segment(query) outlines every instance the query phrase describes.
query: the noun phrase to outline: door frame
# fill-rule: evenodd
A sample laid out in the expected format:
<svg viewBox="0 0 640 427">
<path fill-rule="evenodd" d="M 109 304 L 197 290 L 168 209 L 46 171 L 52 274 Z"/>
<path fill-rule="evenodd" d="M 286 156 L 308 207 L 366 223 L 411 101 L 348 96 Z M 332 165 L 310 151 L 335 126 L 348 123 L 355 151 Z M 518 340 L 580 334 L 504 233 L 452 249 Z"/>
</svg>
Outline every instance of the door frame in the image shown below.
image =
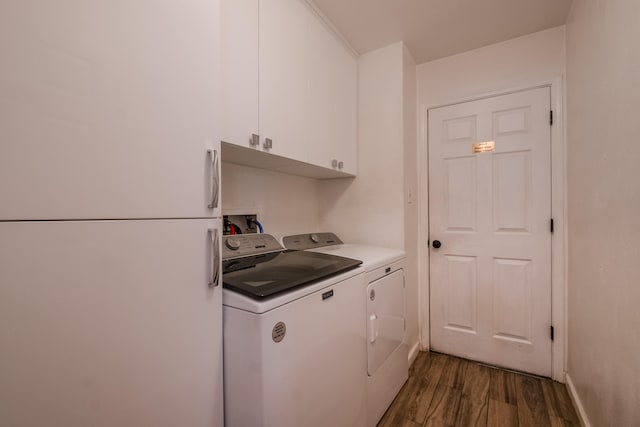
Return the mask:
<svg viewBox="0 0 640 427">
<path fill-rule="evenodd" d="M 551 128 L 551 196 L 552 216 L 554 220 L 554 231 L 551 238 L 551 321 L 554 328 L 554 339 L 552 343 L 552 379 L 565 383 L 567 332 L 567 288 L 567 258 L 566 175 L 566 133 L 564 103 L 566 86 L 564 74 L 549 81 L 543 81 L 538 84 L 487 93 L 478 96 L 453 100 L 449 103 L 436 105 L 423 105 L 418 107 L 419 119 L 418 162 L 420 199 L 418 221 L 419 243 L 418 247 L 419 305 L 419 329 L 420 349 L 426 351 L 430 349 L 430 324 L 429 241 L 428 142 L 428 114 L 431 109 L 543 87 L 549 87 L 553 114 L 553 124 Z"/>
</svg>

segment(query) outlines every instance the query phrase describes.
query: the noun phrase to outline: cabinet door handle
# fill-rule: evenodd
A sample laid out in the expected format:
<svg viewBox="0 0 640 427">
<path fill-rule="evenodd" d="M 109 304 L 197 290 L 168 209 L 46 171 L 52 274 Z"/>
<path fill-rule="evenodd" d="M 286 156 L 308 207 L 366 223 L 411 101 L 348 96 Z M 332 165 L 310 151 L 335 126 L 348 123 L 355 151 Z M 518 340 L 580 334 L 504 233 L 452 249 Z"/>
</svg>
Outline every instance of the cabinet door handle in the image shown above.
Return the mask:
<svg viewBox="0 0 640 427">
<path fill-rule="evenodd" d="M 212 249 L 211 266 L 211 273 L 210 280 L 208 285 L 210 289 L 211 288 L 218 287 L 220 283 L 220 270 L 219 266 L 220 260 L 219 237 L 218 233 L 218 229 L 209 229 L 208 231 L 211 245 Z"/>
<path fill-rule="evenodd" d="M 219 204 L 219 187 L 220 182 L 219 163 L 219 159 L 217 150 L 206 150 L 211 159 L 212 179 L 211 199 L 208 208 L 213 209 L 217 208 Z"/>
<path fill-rule="evenodd" d="M 337 168 L 338 166 L 338 160 L 334 159 L 333 159 L 331 164 L 333 168 Z"/>
<path fill-rule="evenodd" d="M 268 138 L 266 138 L 264 143 L 263 145 L 264 149 L 271 149 L 273 145 L 273 143 L 272 139 Z"/>
<path fill-rule="evenodd" d="M 257 134 L 251 134 L 251 137 L 249 141 L 251 146 L 255 146 L 259 145 L 259 135 Z"/>
<path fill-rule="evenodd" d="M 338 167 L 341 171 L 343 169 L 344 165 L 345 164 L 341 161 L 339 161 L 338 163 Z"/>
</svg>

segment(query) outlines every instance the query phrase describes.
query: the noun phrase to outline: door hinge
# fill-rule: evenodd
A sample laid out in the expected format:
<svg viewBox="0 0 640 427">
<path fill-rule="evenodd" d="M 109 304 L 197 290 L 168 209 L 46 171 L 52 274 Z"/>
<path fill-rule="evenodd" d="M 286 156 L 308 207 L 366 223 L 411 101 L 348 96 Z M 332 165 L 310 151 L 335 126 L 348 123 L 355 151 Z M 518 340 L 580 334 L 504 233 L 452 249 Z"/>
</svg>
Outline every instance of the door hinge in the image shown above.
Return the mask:
<svg viewBox="0 0 640 427">
<path fill-rule="evenodd" d="M 554 326 L 550 326 L 550 335 L 551 341 L 554 341 Z"/>
<path fill-rule="evenodd" d="M 550 125 L 553 125 L 553 110 L 550 110 Z"/>
<path fill-rule="evenodd" d="M 552 217 L 550 220 L 550 232 L 553 233 L 554 233 L 554 220 Z"/>
</svg>

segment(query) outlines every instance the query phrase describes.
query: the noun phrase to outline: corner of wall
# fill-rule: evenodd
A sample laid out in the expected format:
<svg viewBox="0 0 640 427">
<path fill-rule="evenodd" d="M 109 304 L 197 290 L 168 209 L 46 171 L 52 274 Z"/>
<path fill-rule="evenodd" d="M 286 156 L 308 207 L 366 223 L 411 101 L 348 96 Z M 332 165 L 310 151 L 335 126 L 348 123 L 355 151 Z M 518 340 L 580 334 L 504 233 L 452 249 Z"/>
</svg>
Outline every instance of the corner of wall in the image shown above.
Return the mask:
<svg viewBox="0 0 640 427">
<path fill-rule="evenodd" d="M 640 299 L 640 270 L 637 263 L 640 258 L 640 237 L 638 191 L 638 163 L 640 147 L 637 143 L 640 126 L 637 114 L 640 108 L 640 28 L 637 24 L 640 8 L 639 1 L 610 0 L 606 1 L 574 1 L 566 27 L 567 79 L 567 114 L 568 238 L 570 243 L 568 261 L 568 370 L 576 399 L 581 401 L 593 425 L 637 425 L 640 418 L 640 373 L 638 366 L 640 313 L 637 303 Z"/>
<path fill-rule="evenodd" d="M 591 424 L 589 420 L 583 404 L 578 394 L 574 384 L 568 372 L 565 375 L 565 381 L 568 393 L 573 403 L 575 409 L 583 427 L 591 427 Z"/>
<path fill-rule="evenodd" d="M 403 120 L 404 181 L 403 185 L 404 193 L 404 240 L 407 257 L 405 274 L 407 283 L 407 305 L 408 309 L 407 318 L 411 320 L 407 329 L 408 339 L 409 344 L 415 357 L 420 346 L 420 299 L 419 272 L 419 208 L 420 198 L 418 176 L 419 165 L 418 154 L 417 121 L 417 114 L 416 65 L 411 53 L 403 42 L 402 60 Z"/>
</svg>

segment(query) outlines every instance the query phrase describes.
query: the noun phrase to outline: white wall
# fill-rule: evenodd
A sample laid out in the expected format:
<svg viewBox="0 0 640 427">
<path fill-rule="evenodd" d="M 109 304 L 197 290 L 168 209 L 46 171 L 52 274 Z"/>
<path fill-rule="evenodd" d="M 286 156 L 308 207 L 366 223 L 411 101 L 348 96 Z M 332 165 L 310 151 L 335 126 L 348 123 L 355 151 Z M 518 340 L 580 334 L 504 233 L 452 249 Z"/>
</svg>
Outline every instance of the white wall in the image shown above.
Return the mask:
<svg viewBox="0 0 640 427">
<path fill-rule="evenodd" d="M 358 175 L 355 179 L 326 181 L 320 182 L 321 208 L 321 225 L 324 230 L 333 230 L 346 241 L 364 243 L 402 249 L 407 251 L 406 287 L 407 291 L 407 339 L 410 350 L 418 343 L 418 294 L 416 240 L 405 227 L 417 222 L 417 210 L 405 209 L 405 185 L 412 180 L 417 187 L 415 158 L 416 138 L 415 64 L 402 42 L 359 56 L 358 93 Z"/>
<path fill-rule="evenodd" d="M 593 426 L 632 426 L 640 423 L 640 258 L 640 119 L 640 2 L 625 0 L 575 0 L 567 25 L 568 138 L 569 254 L 569 318 L 568 373 L 590 422 Z"/>
<path fill-rule="evenodd" d="M 488 95 L 550 83 L 565 73 L 565 27 L 561 26 L 449 57 L 417 65 L 417 86 L 419 114 L 419 138 L 418 155 L 420 180 L 419 199 L 421 220 L 419 266 L 420 275 L 421 341 L 424 346 L 429 344 L 428 249 L 427 245 L 428 233 L 428 172 L 426 131 L 427 127 L 426 114 L 428 108 L 454 103 Z"/>
<path fill-rule="evenodd" d="M 319 219 L 318 180 L 223 162 L 222 167 L 222 208 L 223 214 L 256 213 L 266 232 L 280 237 L 285 234 L 303 233 L 320 230 Z"/>
<path fill-rule="evenodd" d="M 418 89 L 418 103 L 422 106 L 433 107 L 466 100 L 492 93 L 497 93 L 549 82 L 564 72 L 565 56 L 565 27 L 561 26 L 547 30 L 470 51 L 460 54 L 418 65 L 417 71 Z"/>
<path fill-rule="evenodd" d="M 404 230 L 403 113 L 403 43 L 398 43 L 360 56 L 358 62 L 358 176 L 354 179 L 323 182 L 320 187 L 322 202 L 321 225 L 327 230 L 334 230 L 347 241 L 364 243 L 404 249 Z"/>
<path fill-rule="evenodd" d="M 419 243 L 418 228 L 419 224 L 418 209 L 418 204 L 416 200 L 416 192 L 418 187 L 417 134 L 416 65 L 408 49 L 404 45 L 403 52 L 403 122 L 404 178 L 404 228 L 405 250 L 407 254 L 405 275 L 407 306 L 407 330 L 407 339 L 409 343 L 419 343 L 419 282 L 418 265 Z"/>
</svg>

